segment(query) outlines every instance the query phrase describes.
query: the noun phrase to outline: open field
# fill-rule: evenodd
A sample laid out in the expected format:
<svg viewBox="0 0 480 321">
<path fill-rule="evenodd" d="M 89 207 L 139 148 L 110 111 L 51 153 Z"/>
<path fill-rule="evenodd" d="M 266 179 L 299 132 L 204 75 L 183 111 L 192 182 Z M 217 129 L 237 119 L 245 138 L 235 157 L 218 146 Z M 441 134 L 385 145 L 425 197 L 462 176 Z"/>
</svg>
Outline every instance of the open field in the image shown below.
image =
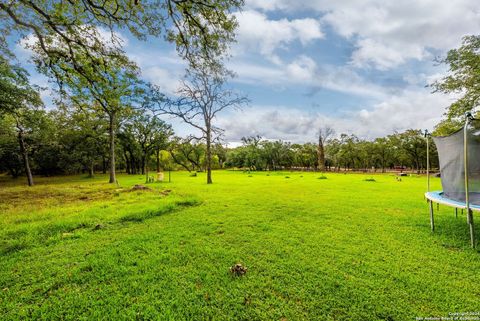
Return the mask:
<svg viewBox="0 0 480 321">
<path fill-rule="evenodd" d="M 129 320 L 139 319 L 182 320 L 187 319 L 280 320 L 412 320 L 421 316 L 447 316 L 452 312 L 480 311 L 480 257 L 478 251 L 470 249 L 468 229 L 465 217 L 454 218 L 453 209 L 441 206 L 436 218 L 436 232 L 431 234 L 426 202 L 422 199 L 426 184 L 424 177 L 404 177 L 398 182 L 393 175 L 326 174 L 327 179 L 318 179 L 319 173 L 251 173 L 219 171 L 214 173 L 214 185 L 206 185 L 203 172 L 192 178 L 185 172 L 174 172 L 172 183 L 148 184 L 152 191 L 130 191 L 132 185 L 144 182 L 144 176 L 119 176 L 120 187 L 106 184 L 107 178 L 100 176 L 92 180 L 81 177 L 37 178 L 37 186 L 27 188 L 23 180 L 13 181 L 5 177 L 0 177 L 0 314 L 2 320 L 29 318 L 38 319 L 92 320 L 97 319 Z M 244 277 L 230 276 L 229 267 L 238 262 L 249 267 Z M 440 179 L 433 179 L 432 186 L 440 188 Z M 371 176 L 376 181 L 364 181 Z"/>
</svg>

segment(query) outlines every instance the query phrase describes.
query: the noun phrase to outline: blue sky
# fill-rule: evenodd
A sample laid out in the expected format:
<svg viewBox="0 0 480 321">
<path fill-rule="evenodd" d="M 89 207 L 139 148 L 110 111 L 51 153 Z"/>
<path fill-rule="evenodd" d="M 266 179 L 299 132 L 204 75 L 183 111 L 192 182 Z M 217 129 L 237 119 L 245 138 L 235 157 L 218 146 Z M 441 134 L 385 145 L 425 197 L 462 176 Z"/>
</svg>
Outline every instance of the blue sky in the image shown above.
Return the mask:
<svg viewBox="0 0 480 321">
<path fill-rule="evenodd" d="M 446 68 L 435 64 L 434 58 L 445 54 L 447 50 L 458 46 L 463 35 L 479 33 L 480 27 L 480 5 L 474 0 L 406 0 L 402 1 L 356 0 L 333 1 L 319 0 L 247 0 L 243 11 L 235 14 L 239 22 L 237 42 L 231 49 L 228 65 L 237 75 L 231 82 L 232 86 L 250 98 L 251 103 L 241 110 L 228 111 L 218 117 L 217 123 L 225 129 L 225 139 L 231 143 L 239 142 L 242 136 L 260 135 L 268 139 L 281 139 L 294 142 L 315 141 L 315 134 L 320 126 L 332 126 L 337 133 L 353 133 L 362 138 L 372 138 L 411 128 L 432 129 L 454 97 L 441 94 L 434 94 L 425 86 L 445 74 Z M 159 85 L 167 92 L 174 93 L 185 66 L 177 56 L 173 46 L 167 44 L 161 39 L 150 39 L 143 43 L 122 32 L 127 53 L 141 67 L 144 78 Z M 186 126 L 174 121 L 174 126 L 178 134 L 185 135 L 192 130 Z M 34 74 L 34 81 L 45 83 L 44 79 Z M 29 53 L 17 49 L 25 57 Z"/>
</svg>

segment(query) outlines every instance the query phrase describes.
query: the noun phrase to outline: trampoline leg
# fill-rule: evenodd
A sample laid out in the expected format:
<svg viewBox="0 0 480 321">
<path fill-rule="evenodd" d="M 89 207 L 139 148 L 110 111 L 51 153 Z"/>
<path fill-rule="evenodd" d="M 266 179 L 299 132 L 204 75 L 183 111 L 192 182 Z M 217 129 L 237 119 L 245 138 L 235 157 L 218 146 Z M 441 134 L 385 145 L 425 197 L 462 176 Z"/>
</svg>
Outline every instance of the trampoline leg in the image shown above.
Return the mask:
<svg viewBox="0 0 480 321">
<path fill-rule="evenodd" d="M 470 228 L 471 246 L 473 248 L 475 248 L 475 232 L 474 227 L 473 214 L 471 210 L 469 210 L 467 215 L 469 227 Z"/>
<path fill-rule="evenodd" d="M 430 215 L 431 231 L 433 232 L 435 228 L 434 223 L 434 216 L 433 203 L 430 199 L 429 204 Z"/>
<path fill-rule="evenodd" d="M 455 208 L 455 217 L 458 218 L 458 208 Z"/>
</svg>

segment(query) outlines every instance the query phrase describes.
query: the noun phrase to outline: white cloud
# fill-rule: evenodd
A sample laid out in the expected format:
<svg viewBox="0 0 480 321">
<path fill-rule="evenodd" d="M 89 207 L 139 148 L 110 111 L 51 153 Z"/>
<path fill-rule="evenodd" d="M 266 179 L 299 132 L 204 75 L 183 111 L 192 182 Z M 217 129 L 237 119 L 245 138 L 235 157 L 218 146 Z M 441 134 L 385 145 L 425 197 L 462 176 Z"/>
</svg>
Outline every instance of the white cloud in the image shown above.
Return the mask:
<svg viewBox="0 0 480 321">
<path fill-rule="evenodd" d="M 129 42 L 128 38 L 126 37 L 121 33 L 117 31 L 111 31 L 104 28 L 98 27 L 96 29 L 100 38 L 103 41 L 107 43 L 114 44 L 118 44 L 121 46 L 126 46 L 130 43 Z"/>
<path fill-rule="evenodd" d="M 314 60 L 307 56 L 302 55 L 286 66 L 287 75 L 290 79 L 294 79 L 296 81 L 304 81 L 308 82 L 312 81 L 315 77 L 315 73 L 317 69 L 317 66 Z"/>
<path fill-rule="evenodd" d="M 428 0 L 413 0 L 395 1 L 373 0 L 351 0 L 339 1 L 317 0 L 301 0 L 297 1 L 279 0 L 264 1 L 256 0 L 247 0 L 247 7 L 265 11 L 277 11 L 291 14 L 293 12 L 316 12 L 321 22 L 330 26 L 340 35 L 350 40 L 356 48 L 352 55 L 352 63 L 358 67 L 373 67 L 381 69 L 388 69 L 398 66 L 411 59 L 416 60 L 425 60 L 431 57 L 430 49 L 436 49 L 442 51 L 458 46 L 462 37 L 467 34 L 477 34 L 480 27 L 480 9 L 476 0 L 452 0 L 448 1 Z"/>
<path fill-rule="evenodd" d="M 165 52 L 154 50 L 149 50 L 141 42 L 140 45 L 134 46 L 129 46 L 126 48 L 128 56 L 133 61 L 141 68 L 142 76 L 148 81 L 160 87 L 165 93 L 174 94 L 180 85 L 180 82 L 183 76 L 186 65 L 174 50 L 172 50 Z"/>
<path fill-rule="evenodd" d="M 356 42 L 357 49 L 352 53 L 351 60 L 352 64 L 357 67 L 373 66 L 380 70 L 387 70 L 402 64 L 406 62 L 407 59 L 414 59 L 421 60 L 425 57 L 429 57 L 431 56 L 422 46 L 402 44 L 400 48 L 396 48 L 394 44 L 389 46 L 383 43 L 379 43 L 372 39 L 362 39 Z"/>
<path fill-rule="evenodd" d="M 354 133 L 371 138 L 385 135 L 397 131 L 403 131 L 410 128 L 417 129 L 423 129 L 428 128 L 430 131 L 441 119 L 446 107 L 451 103 L 450 97 L 446 95 L 432 94 L 427 90 L 407 90 L 399 95 L 396 95 L 376 104 L 371 108 L 353 112 L 348 118 L 355 122 L 355 129 Z"/>
<path fill-rule="evenodd" d="M 264 11 L 271 11 L 284 8 L 283 3 L 283 1 L 271 0 L 272 1 L 258 0 L 247 0 L 245 4 L 247 8 L 256 9 L 260 9 Z"/>
<path fill-rule="evenodd" d="M 235 50 L 247 52 L 256 51 L 273 61 L 279 63 L 279 58 L 274 52 L 279 49 L 285 49 L 296 40 L 300 42 L 304 46 L 315 40 L 320 39 L 324 37 L 319 21 L 311 18 L 297 19 L 289 20 L 285 18 L 278 20 L 269 20 L 267 16 L 259 12 L 252 10 L 247 10 L 242 12 L 236 13 L 236 17 L 239 24 L 237 35 L 238 45 Z"/>
<path fill-rule="evenodd" d="M 156 66 L 147 67 L 142 69 L 142 74 L 145 79 L 154 84 L 160 87 L 163 92 L 170 94 L 174 94 L 177 90 L 181 84 L 181 75 L 172 71 Z"/>
<path fill-rule="evenodd" d="M 291 62 L 280 65 L 271 65 L 259 64 L 242 61 L 234 61 L 229 66 L 238 76 L 234 81 L 240 83 L 245 83 L 255 85 L 261 84 L 264 86 L 269 86 L 275 90 L 282 90 L 294 85 L 302 86 L 307 90 L 314 90 L 327 89 L 351 95 L 355 95 L 366 96 L 374 98 L 383 98 L 387 95 L 391 95 L 391 90 L 369 82 L 349 66 L 334 66 L 330 65 L 318 66 L 313 59 L 305 55 L 301 55 L 295 58 Z"/>
<path fill-rule="evenodd" d="M 267 139 L 280 139 L 301 143 L 315 140 L 316 132 L 320 126 L 328 125 L 334 128 L 337 135 L 342 133 L 355 134 L 361 138 L 371 139 L 387 135 L 397 131 L 403 131 L 407 129 L 432 129 L 436 123 L 440 120 L 445 108 L 451 103 L 450 98 L 445 95 L 432 95 L 426 90 L 408 90 L 386 99 L 372 106 L 357 110 L 343 111 L 336 115 L 327 115 L 319 113 L 308 112 L 300 108 L 269 106 L 255 106 L 218 118 L 218 124 L 226 130 L 225 134 L 228 141 L 239 142 L 242 136 L 260 135 Z"/>
<path fill-rule="evenodd" d="M 95 45 L 93 39 L 98 39 L 102 43 L 108 47 L 118 47 L 127 46 L 129 42 L 127 37 L 116 31 L 110 31 L 104 28 L 90 25 L 83 25 L 78 27 L 79 34 L 85 37 L 82 39 L 91 45 Z M 33 53 L 31 48 L 35 46 L 38 40 L 37 36 L 33 33 L 31 33 L 21 39 L 16 45 L 17 52 L 21 54 L 22 58 L 27 56 L 30 57 Z M 60 42 L 61 38 L 57 35 L 55 35 L 51 44 L 47 43 L 47 46 L 55 47 L 56 46 L 65 46 L 64 42 Z"/>
<path fill-rule="evenodd" d="M 220 127 L 225 129 L 225 138 L 230 142 L 240 141 L 241 137 L 259 135 L 267 139 L 280 139 L 290 141 L 301 141 L 308 137 L 310 129 L 313 127 L 317 119 L 317 115 L 309 114 L 301 110 L 290 109 L 286 107 L 262 106 L 253 106 L 230 114 L 226 116 L 219 116 L 217 122 Z"/>
</svg>

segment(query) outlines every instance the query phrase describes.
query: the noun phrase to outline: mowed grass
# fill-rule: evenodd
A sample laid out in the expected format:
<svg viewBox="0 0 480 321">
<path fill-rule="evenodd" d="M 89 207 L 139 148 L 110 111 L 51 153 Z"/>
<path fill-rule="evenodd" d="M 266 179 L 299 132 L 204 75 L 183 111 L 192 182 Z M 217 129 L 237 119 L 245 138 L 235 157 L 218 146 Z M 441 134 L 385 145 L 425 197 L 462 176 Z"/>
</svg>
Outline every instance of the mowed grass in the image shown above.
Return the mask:
<svg viewBox="0 0 480 321">
<path fill-rule="evenodd" d="M 426 184 L 424 177 L 404 177 L 398 182 L 394 175 L 325 174 L 326 179 L 319 179 L 320 173 L 285 172 L 281 173 L 215 171 L 213 185 L 206 185 L 204 173 L 192 178 L 185 172 L 173 172 L 172 183 L 148 184 L 150 191 L 131 191 L 132 186 L 145 180 L 140 176 L 119 176 L 120 187 L 106 184 L 106 176 L 93 179 L 78 177 L 41 178 L 33 188 L 23 187 L 23 180 L 12 181 L 4 176 L 0 182 L 0 319 L 129 320 L 413 320 L 417 317 L 445 317 L 454 312 L 480 311 L 480 257 L 478 251 L 470 249 L 468 227 L 464 216 L 455 217 L 453 210 L 442 205 L 436 215 L 436 232 L 431 234 L 427 205 L 423 197 Z M 229 269 L 236 262 L 249 267 L 244 277 L 231 276 Z M 440 189 L 440 180 L 434 178 L 432 185 Z"/>
</svg>

